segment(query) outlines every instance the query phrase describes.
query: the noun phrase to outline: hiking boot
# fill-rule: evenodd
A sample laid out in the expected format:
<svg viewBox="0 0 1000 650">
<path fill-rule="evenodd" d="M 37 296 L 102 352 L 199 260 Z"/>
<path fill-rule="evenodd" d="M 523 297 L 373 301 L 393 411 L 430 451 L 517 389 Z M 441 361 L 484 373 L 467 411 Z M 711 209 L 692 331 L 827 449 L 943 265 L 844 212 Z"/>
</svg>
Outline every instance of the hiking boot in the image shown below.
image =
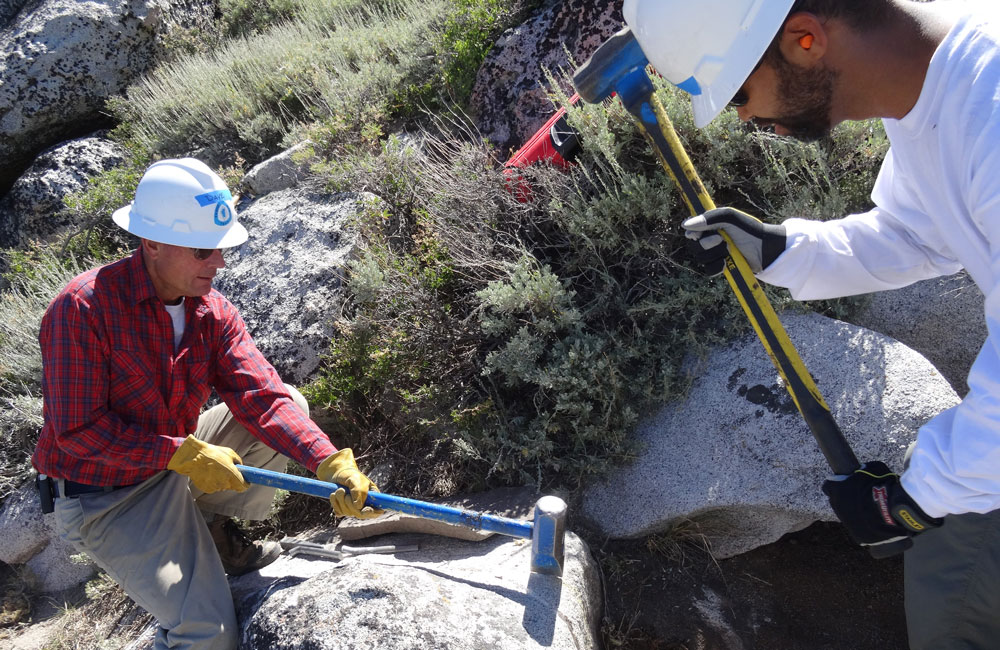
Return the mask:
<svg viewBox="0 0 1000 650">
<path fill-rule="evenodd" d="M 209 525 L 210 533 L 218 551 L 226 573 L 231 576 L 239 576 L 252 571 L 257 570 L 273 562 L 280 554 L 282 550 L 279 542 L 269 541 L 255 541 L 250 539 L 245 531 L 241 529 L 233 519 L 217 516 Z"/>
</svg>

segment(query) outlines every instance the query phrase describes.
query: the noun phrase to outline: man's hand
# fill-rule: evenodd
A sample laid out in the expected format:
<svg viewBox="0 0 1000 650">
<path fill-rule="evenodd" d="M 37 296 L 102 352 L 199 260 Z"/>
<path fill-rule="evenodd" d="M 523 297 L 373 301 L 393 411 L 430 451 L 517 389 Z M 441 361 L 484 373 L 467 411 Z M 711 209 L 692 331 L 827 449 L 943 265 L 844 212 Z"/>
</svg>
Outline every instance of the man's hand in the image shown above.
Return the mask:
<svg viewBox="0 0 1000 650">
<path fill-rule="evenodd" d="M 832 508 L 847 529 L 850 536 L 858 544 L 868 546 L 891 543 L 942 525 L 943 519 L 929 517 L 904 490 L 897 475 L 881 462 L 869 462 L 850 475 L 838 477 L 824 482 L 822 488 L 829 499 Z"/>
<path fill-rule="evenodd" d="M 688 219 L 682 225 L 686 230 L 686 236 L 697 243 L 690 247 L 694 252 L 696 260 L 710 276 L 723 272 L 727 251 L 724 239 L 714 231 L 722 230 L 728 234 L 747 261 L 754 274 L 759 273 L 766 268 L 786 249 L 786 231 L 783 225 L 766 224 L 748 214 L 732 208 L 718 208 Z"/>
<path fill-rule="evenodd" d="M 196 488 L 208 494 L 227 489 L 242 492 L 248 489 L 249 485 L 235 466 L 243 463 L 238 454 L 230 448 L 213 445 L 189 435 L 168 462 L 167 469 L 189 477 Z"/>
<path fill-rule="evenodd" d="M 355 461 L 352 449 L 346 448 L 340 450 L 323 461 L 316 471 L 317 477 L 323 481 L 336 483 L 345 487 L 350 491 L 349 499 L 344 489 L 338 489 L 330 498 L 331 504 L 336 515 L 341 517 L 348 516 L 364 519 L 376 517 L 385 511 L 364 506 L 369 491 L 378 491 L 377 487 L 360 471 Z"/>
</svg>

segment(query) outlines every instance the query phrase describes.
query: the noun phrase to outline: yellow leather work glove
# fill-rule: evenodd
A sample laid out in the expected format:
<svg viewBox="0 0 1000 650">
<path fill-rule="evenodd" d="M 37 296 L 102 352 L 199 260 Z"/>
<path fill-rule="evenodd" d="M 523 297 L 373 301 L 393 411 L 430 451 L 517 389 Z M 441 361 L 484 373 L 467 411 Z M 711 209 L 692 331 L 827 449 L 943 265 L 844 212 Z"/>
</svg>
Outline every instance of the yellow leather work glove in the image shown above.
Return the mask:
<svg viewBox="0 0 1000 650">
<path fill-rule="evenodd" d="M 369 491 L 378 491 L 377 487 L 360 471 L 355 461 L 352 449 L 346 448 L 340 450 L 323 461 L 315 472 L 321 481 L 336 483 L 347 488 L 350 492 L 350 499 L 343 488 L 337 490 L 330 498 L 331 505 L 337 517 L 351 516 L 363 519 L 372 518 L 380 515 L 385 511 L 364 506 Z"/>
<path fill-rule="evenodd" d="M 238 454 L 230 448 L 213 445 L 189 435 L 168 462 L 167 469 L 189 477 L 196 488 L 208 494 L 227 489 L 242 492 L 248 489 L 249 485 L 234 464 L 243 463 Z"/>
</svg>

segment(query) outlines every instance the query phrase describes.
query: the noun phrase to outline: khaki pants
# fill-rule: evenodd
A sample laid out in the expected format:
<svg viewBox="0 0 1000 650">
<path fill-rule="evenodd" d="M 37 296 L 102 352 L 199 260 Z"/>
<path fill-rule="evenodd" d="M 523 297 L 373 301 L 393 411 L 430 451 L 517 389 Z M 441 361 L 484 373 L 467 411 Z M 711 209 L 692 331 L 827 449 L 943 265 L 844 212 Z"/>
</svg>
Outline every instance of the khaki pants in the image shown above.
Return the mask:
<svg viewBox="0 0 1000 650">
<path fill-rule="evenodd" d="M 256 485 L 242 493 L 227 491 L 207 495 L 195 489 L 186 477 L 166 470 L 137 485 L 107 493 L 86 494 L 73 498 L 57 498 L 55 504 L 56 528 L 62 536 L 109 574 L 139 606 L 151 614 L 158 622 L 154 649 L 228 650 L 236 647 L 238 638 L 236 616 L 227 578 L 207 527 L 204 512 L 250 519 L 264 519 L 270 510 L 275 489 Z M 287 458 L 263 444 L 236 421 L 223 403 L 201 415 L 195 437 L 236 450 L 246 465 L 284 472 Z M 298 405 L 308 413 L 306 402 L 296 389 L 286 385 Z"/>
</svg>

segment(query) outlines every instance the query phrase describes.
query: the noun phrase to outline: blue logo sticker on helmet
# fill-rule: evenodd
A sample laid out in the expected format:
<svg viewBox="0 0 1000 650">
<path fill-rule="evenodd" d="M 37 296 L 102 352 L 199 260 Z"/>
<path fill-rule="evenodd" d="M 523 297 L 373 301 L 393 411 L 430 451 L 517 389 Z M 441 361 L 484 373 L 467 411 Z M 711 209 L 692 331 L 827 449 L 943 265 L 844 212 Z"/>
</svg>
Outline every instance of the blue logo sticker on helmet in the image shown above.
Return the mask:
<svg viewBox="0 0 1000 650">
<path fill-rule="evenodd" d="M 218 190 L 195 196 L 195 198 L 201 207 L 205 207 L 214 204 L 216 205 L 214 216 L 215 223 L 220 226 L 224 226 L 230 223 L 233 217 L 233 211 L 226 202 L 232 200 L 232 193 L 228 190 Z"/>
<path fill-rule="evenodd" d="M 216 206 L 214 217 L 215 223 L 220 226 L 224 226 L 228 224 L 232 221 L 233 213 L 228 204 L 224 202 L 218 202 Z"/>
</svg>

